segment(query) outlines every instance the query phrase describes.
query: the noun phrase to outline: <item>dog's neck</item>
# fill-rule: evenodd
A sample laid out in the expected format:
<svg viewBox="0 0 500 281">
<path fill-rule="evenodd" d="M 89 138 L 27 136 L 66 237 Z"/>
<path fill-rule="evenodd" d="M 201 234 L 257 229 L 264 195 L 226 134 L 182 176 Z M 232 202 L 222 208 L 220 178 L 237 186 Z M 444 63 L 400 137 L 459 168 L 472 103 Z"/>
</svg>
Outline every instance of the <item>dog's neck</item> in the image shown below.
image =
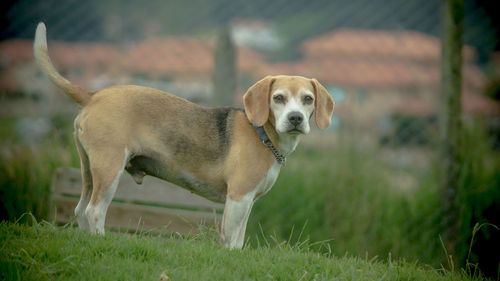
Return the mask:
<svg viewBox="0 0 500 281">
<path fill-rule="evenodd" d="M 281 134 L 276 131 L 274 126 L 268 121 L 263 127 L 269 138 L 275 147 L 285 156 L 290 155 L 296 148 L 300 139 L 300 135 L 293 135 L 285 133 L 281 133 Z"/>
</svg>

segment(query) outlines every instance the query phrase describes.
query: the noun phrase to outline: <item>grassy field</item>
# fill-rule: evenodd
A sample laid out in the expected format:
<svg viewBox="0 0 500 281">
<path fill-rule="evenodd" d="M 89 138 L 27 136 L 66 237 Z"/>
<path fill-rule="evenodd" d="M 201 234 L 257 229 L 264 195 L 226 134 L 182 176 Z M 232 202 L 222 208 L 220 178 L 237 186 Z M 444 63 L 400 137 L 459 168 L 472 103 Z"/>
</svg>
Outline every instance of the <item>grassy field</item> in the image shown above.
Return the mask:
<svg viewBox="0 0 500 281">
<path fill-rule="evenodd" d="M 133 234 L 108 233 L 104 236 L 93 236 L 70 227 L 55 227 L 48 223 L 39 223 L 32 226 L 3 222 L 0 225 L 0 280 L 7 280 L 482 280 L 477 277 L 469 277 L 461 273 L 456 273 L 421 266 L 416 263 L 389 260 L 385 262 L 374 259 L 347 256 L 341 257 L 318 253 L 303 244 L 275 243 L 253 249 L 231 250 L 224 249 L 217 241 L 216 231 L 206 230 L 201 235 L 188 237 L 155 235 L 141 233 Z"/>
</svg>

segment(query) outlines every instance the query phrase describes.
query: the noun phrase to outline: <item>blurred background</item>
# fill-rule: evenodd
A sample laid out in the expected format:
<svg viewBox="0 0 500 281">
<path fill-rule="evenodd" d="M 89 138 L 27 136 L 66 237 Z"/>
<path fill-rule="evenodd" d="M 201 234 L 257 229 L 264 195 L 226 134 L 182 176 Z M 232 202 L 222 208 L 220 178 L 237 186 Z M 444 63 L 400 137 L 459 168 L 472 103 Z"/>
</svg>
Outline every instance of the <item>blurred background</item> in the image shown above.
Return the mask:
<svg viewBox="0 0 500 281">
<path fill-rule="evenodd" d="M 328 90 L 336 102 L 332 124 L 326 132 L 316 130 L 304 137 L 298 149 L 289 159 L 272 191 L 255 204 L 248 226 L 249 243 L 253 246 L 282 241 L 309 241 L 318 251 L 381 259 L 397 258 L 438 267 L 448 265 L 447 251 L 453 253 L 453 260 L 463 267 L 466 262 L 476 265 L 493 278 L 498 277 L 500 234 L 491 224 L 500 225 L 500 13 L 492 0 L 465 0 L 462 94 L 460 168 L 455 197 L 458 201 L 451 215 L 439 183 L 441 179 L 438 129 L 441 86 L 441 2 L 436 0 L 296 0 L 212 1 L 66 0 L 2 1 L 0 40 L 0 213 L 1 220 L 14 220 L 27 211 L 42 219 L 47 219 L 51 177 L 58 166 L 80 166 L 72 138 L 72 122 L 79 109 L 38 70 L 32 56 L 32 40 L 37 23 L 43 21 L 47 25 L 49 48 L 53 61 L 64 77 L 93 91 L 113 84 L 137 84 L 161 89 L 198 103 L 211 106 L 228 105 L 242 107 L 242 96 L 251 85 L 266 75 L 300 75 L 317 78 Z M 449 247 L 440 241 L 449 227 L 450 216 L 455 223 L 455 244 Z M 471 242 L 475 224 L 482 225 Z"/>
</svg>

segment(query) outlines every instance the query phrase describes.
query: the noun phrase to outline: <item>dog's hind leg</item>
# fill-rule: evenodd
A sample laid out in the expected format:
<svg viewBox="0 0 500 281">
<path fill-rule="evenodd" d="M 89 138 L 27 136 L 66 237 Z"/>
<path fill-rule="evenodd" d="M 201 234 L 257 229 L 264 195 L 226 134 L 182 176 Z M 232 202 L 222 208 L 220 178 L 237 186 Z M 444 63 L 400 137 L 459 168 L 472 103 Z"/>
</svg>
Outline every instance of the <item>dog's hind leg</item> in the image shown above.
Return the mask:
<svg viewBox="0 0 500 281">
<path fill-rule="evenodd" d="M 75 141 L 76 145 L 80 158 L 81 171 L 82 179 L 82 187 L 80 199 L 75 209 L 75 213 L 79 228 L 86 231 L 90 230 L 89 223 L 87 218 L 85 214 L 85 210 L 90 201 L 91 196 L 93 188 L 92 185 L 92 175 L 90 169 L 88 156 L 78 138 L 75 133 Z"/>
<path fill-rule="evenodd" d="M 91 234 L 92 233 L 104 234 L 104 228 L 107 209 L 112 200 L 117 188 L 119 180 L 130 157 L 130 152 L 125 148 L 122 149 L 114 148 L 113 149 L 93 151 L 89 154 L 90 166 L 92 177 L 92 181 L 93 189 L 90 201 L 85 211 L 85 214 L 88 220 Z"/>
</svg>

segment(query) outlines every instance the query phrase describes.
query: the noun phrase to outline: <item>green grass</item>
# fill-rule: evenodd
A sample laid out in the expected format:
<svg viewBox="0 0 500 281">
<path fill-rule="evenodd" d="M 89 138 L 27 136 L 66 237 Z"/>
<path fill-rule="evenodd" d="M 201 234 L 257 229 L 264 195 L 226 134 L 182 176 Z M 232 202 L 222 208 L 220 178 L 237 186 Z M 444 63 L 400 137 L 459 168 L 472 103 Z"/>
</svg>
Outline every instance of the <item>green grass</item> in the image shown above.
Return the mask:
<svg viewBox="0 0 500 281">
<path fill-rule="evenodd" d="M 108 233 L 104 236 L 94 236 L 71 227 L 55 227 L 48 223 L 36 223 L 32 226 L 23 225 L 7 222 L 0 222 L 0 279 L 5 280 L 158 280 L 160 275 L 167 276 L 172 280 L 432 280 L 482 280 L 478 277 L 470 278 L 461 273 L 453 273 L 421 266 L 417 264 L 391 260 L 384 262 L 379 260 L 355 257 L 337 257 L 318 253 L 304 246 L 281 243 L 255 248 L 246 248 L 242 250 L 226 250 L 217 242 L 216 233 L 208 230 L 199 235 L 186 237 L 143 234 L 131 234 Z"/>
<path fill-rule="evenodd" d="M 430 175 L 419 178 L 418 186 L 412 189 L 405 189 L 391 183 L 388 177 L 402 167 L 394 167 L 383 161 L 376 150 L 365 150 L 346 143 L 339 143 L 335 149 L 318 149 L 302 147 L 288 160 L 289 165 L 283 169 L 277 182 L 271 191 L 256 203 L 252 211 L 247 232 L 253 245 L 257 245 L 262 238 L 262 233 L 275 236 L 279 240 L 295 241 L 302 239 L 313 241 L 329 240 L 330 249 L 337 255 L 350 254 L 360 256 L 378 257 L 384 259 L 390 256 L 424 262 L 438 267 L 445 259 L 439 238 L 440 229 L 440 206 L 436 183 Z"/>
<path fill-rule="evenodd" d="M 10 138 L 15 135 L 15 124 L 16 118 L 12 117 L 0 116 L 0 139 L 6 139 Z"/>
<path fill-rule="evenodd" d="M 0 135 L 0 203 L 0 219 L 7 220 L 14 220 L 26 212 L 31 212 L 38 218 L 46 218 L 48 214 L 48 205 L 52 178 L 56 168 L 62 166 L 78 166 L 79 161 L 72 137 L 71 122 L 58 120 L 68 118 L 54 117 L 52 123 L 58 125 L 42 143 L 29 145 L 22 142 L 21 137 L 13 133 L 7 136 Z M 0 117 L 0 125 L 14 128 L 15 118 Z M 0 133 L 4 132 L 3 128 Z"/>
</svg>

